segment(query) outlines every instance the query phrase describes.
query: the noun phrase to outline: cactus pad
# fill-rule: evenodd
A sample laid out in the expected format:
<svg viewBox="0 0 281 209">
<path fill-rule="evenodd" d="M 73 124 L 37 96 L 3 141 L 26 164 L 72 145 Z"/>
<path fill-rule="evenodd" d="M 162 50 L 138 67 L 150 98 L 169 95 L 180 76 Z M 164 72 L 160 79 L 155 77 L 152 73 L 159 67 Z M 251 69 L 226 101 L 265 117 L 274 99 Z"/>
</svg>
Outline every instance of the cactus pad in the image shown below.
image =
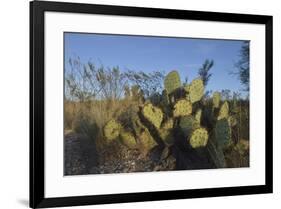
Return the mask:
<svg viewBox="0 0 281 209">
<path fill-rule="evenodd" d="M 161 128 L 167 130 L 169 130 L 173 128 L 174 122 L 172 118 L 170 118 L 166 120 L 163 124 Z"/>
<path fill-rule="evenodd" d="M 195 124 L 195 121 L 193 116 L 189 115 L 190 116 L 185 116 L 180 118 L 180 120 L 179 125 L 184 134 L 185 137 L 189 136 L 193 129 Z"/>
<path fill-rule="evenodd" d="M 142 112 L 143 116 L 157 128 L 160 128 L 163 118 L 163 113 L 161 109 L 155 106 L 150 103 L 147 104 L 143 106 Z"/>
<path fill-rule="evenodd" d="M 214 92 L 213 95 L 213 99 L 212 97 L 213 102 L 213 106 L 216 108 L 218 108 L 220 104 L 221 96 L 219 92 Z"/>
<path fill-rule="evenodd" d="M 121 131 L 120 134 L 120 138 L 122 143 L 129 148 L 133 148 L 132 149 L 136 147 L 137 143 L 136 144 L 136 140 L 132 133 L 131 133 L 127 131 Z"/>
<path fill-rule="evenodd" d="M 107 122 L 107 123 L 104 127 L 104 134 L 107 139 L 111 141 L 112 140 L 116 139 L 119 135 L 122 128 L 121 124 L 116 121 L 117 120 L 112 119 L 111 120 Z"/>
<path fill-rule="evenodd" d="M 231 139 L 231 130 L 227 119 L 220 119 L 222 120 L 218 120 L 215 127 L 215 134 L 218 145 L 222 146 L 223 147 L 229 144 Z"/>
<path fill-rule="evenodd" d="M 147 152 L 157 145 L 157 144 L 153 138 L 150 134 L 148 130 L 148 128 L 147 130 L 146 128 L 142 130 L 139 136 L 139 138 L 141 145 L 145 152 Z"/>
<path fill-rule="evenodd" d="M 164 82 L 164 86 L 168 94 L 170 94 L 175 90 L 181 86 L 181 85 L 180 77 L 177 71 L 171 71 L 170 74 L 169 72 L 165 78 Z"/>
<path fill-rule="evenodd" d="M 174 142 L 174 138 L 171 130 L 169 130 L 161 129 L 159 133 L 160 137 L 167 146 L 168 144 L 168 146 L 173 144 Z"/>
<path fill-rule="evenodd" d="M 175 105 L 174 104 L 173 116 L 176 117 L 183 116 L 187 116 L 191 114 L 192 112 L 192 105 L 189 101 L 185 99 L 180 99 L 182 100 L 177 101 Z"/>
<path fill-rule="evenodd" d="M 219 120 L 226 118 L 228 118 L 229 114 L 229 106 L 227 101 L 225 101 L 221 107 L 219 112 L 218 119 Z"/>
<path fill-rule="evenodd" d="M 162 101 L 163 105 L 168 105 L 169 103 L 169 99 L 168 94 L 166 89 L 165 88 L 162 92 Z"/>
<path fill-rule="evenodd" d="M 190 98 L 191 103 L 196 103 L 194 102 L 200 101 L 204 94 L 204 85 L 202 80 L 200 79 L 196 79 L 192 81 L 188 89 L 189 96 L 189 100 Z"/>
<path fill-rule="evenodd" d="M 233 116 L 229 116 L 228 119 L 229 126 L 233 127 L 237 125 L 237 118 L 236 120 L 235 116 L 231 115 Z"/>
<path fill-rule="evenodd" d="M 195 129 L 192 134 L 190 138 L 189 142 L 192 148 L 194 148 L 205 147 L 207 144 L 209 136 L 207 130 L 204 128 L 197 128 L 199 129 Z"/>
<path fill-rule="evenodd" d="M 201 123 L 202 111 L 203 110 L 199 109 L 196 111 L 195 118 L 196 124 L 197 122 L 200 126 Z"/>
<path fill-rule="evenodd" d="M 172 130 L 174 123 L 173 119 L 171 118 L 169 118 L 169 119 L 165 121 L 162 125 L 161 129 L 159 131 L 160 138 L 163 140 L 166 145 L 170 145 L 173 144 L 174 140 L 173 133 L 172 135 Z"/>
</svg>

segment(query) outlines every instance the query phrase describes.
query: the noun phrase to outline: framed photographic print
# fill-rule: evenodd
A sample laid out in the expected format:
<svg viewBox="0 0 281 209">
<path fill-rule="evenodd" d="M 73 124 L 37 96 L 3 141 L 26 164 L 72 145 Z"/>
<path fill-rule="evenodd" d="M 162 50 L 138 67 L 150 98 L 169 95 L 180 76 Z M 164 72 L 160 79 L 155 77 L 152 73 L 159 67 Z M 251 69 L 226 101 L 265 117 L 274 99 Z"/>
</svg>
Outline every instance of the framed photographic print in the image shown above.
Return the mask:
<svg viewBox="0 0 281 209">
<path fill-rule="evenodd" d="M 34 208 L 162 200 L 265 193 L 273 192 L 272 155 L 272 16 L 132 7 L 69 3 L 35 1 L 30 3 L 30 207 Z"/>
</svg>

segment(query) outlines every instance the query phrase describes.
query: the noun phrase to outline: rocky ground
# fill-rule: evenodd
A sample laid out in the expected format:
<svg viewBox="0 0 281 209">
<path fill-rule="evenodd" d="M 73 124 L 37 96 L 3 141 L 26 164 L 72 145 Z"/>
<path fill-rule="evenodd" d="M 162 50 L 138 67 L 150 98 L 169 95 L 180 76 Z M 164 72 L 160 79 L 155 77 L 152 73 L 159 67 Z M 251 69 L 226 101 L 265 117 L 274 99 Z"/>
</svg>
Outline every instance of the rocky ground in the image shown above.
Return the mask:
<svg viewBox="0 0 281 209">
<path fill-rule="evenodd" d="M 93 166 L 97 165 L 97 156 L 94 143 L 85 137 L 76 133 L 68 132 L 69 133 L 65 133 L 64 144 L 64 174 L 67 175 L 75 175 L 88 174 L 90 170 L 89 168 Z"/>
<path fill-rule="evenodd" d="M 209 160 L 211 159 L 204 148 L 196 150 L 187 147 L 181 142 L 176 143 L 178 146 L 169 147 L 157 146 L 148 153 L 142 153 L 136 149 L 129 149 L 121 144 L 119 143 L 109 146 L 102 150 L 97 151 L 94 142 L 80 134 L 74 133 L 70 131 L 65 132 L 64 145 L 64 175 L 71 175 L 99 174 L 116 173 L 147 172 L 155 171 L 178 170 L 209 169 L 217 167 Z M 244 149 L 237 147 L 230 152 L 226 152 L 226 157 L 227 167 L 249 167 L 249 161 L 248 152 L 241 153 L 241 150 L 249 150 L 247 143 L 243 143 Z"/>
<path fill-rule="evenodd" d="M 90 140 L 83 136 L 72 132 L 66 132 L 64 142 L 64 159 L 65 163 L 64 172 L 65 175 L 72 175 L 95 174 L 117 173 L 140 172 L 154 171 L 173 170 L 176 168 L 176 162 L 175 158 L 171 155 L 169 147 L 164 149 L 157 147 L 150 152 L 145 154 L 141 153 L 137 150 L 130 150 L 123 146 L 118 147 L 118 152 L 110 153 L 111 150 L 97 153 L 94 143 Z"/>
</svg>

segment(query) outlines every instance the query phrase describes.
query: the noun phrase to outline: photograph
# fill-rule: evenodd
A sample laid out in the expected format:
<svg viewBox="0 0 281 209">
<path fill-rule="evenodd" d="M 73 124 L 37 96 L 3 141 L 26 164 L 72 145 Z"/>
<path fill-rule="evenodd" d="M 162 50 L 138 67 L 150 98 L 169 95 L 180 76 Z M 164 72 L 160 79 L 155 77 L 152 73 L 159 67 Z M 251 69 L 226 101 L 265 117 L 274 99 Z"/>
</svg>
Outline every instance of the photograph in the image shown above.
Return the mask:
<svg viewBox="0 0 281 209">
<path fill-rule="evenodd" d="M 117 5 L 65 2 L 30 1 L 29 38 L 29 96 L 29 207 L 34 208 L 41 208 L 75 206 L 201 198 L 273 193 L 273 113 L 273 52 L 273 15 L 268 14 L 221 10 L 215 11 L 204 9 L 192 10 L 192 7 L 161 6 Z"/>
<path fill-rule="evenodd" d="M 64 175 L 110 174 L 121 173 L 187 170 L 233 168 L 250 167 L 249 159 L 250 139 L 249 121 L 250 77 L 250 40 L 209 39 L 182 37 L 172 37 L 64 32 Z"/>
</svg>

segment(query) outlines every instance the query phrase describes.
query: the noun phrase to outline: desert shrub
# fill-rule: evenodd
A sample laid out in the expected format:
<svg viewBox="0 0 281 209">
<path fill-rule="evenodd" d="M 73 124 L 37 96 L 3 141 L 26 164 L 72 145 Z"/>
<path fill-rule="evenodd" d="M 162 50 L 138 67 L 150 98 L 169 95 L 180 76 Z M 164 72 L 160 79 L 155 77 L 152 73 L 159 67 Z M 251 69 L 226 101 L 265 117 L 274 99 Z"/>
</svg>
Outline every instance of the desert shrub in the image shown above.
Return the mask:
<svg viewBox="0 0 281 209">
<path fill-rule="evenodd" d="M 100 131 L 98 127 L 94 118 L 88 116 L 83 114 L 84 113 L 81 113 L 73 120 L 72 125 L 72 130 L 76 132 L 84 135 L 88 137 L 90 139 L 95 141 L 98 136 Z"/>
<path fill-rule="evenodd" d="M 72 124 L 77 115 L 77 110 L 76 106 L 74 102 L 70 102 L 66 101 L 64 103 L 64 128 L 65 130 L 69 130 L 72 129 Z"/>
</svg>

